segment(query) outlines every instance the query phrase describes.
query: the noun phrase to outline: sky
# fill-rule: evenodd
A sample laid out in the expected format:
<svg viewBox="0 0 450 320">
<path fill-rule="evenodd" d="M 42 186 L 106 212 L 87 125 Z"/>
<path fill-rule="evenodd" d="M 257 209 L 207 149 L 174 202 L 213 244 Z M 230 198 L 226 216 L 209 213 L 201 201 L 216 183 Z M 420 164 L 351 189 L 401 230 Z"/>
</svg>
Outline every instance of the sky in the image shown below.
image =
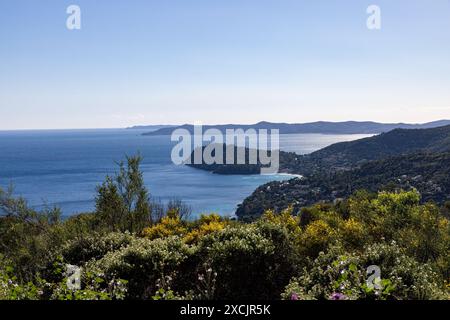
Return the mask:
<svg viewBox="0 0 450 320">
<path fill-rule="evenodd" d="M 299 123 L 321 120 L 333 121 L 362 120 L 421 123 L 450 117 L 450 0 L 160 0 L 156 1 L 120 0 L 0 0 L 0 130 L 24 129 L 97 128 L 116 128 L 134 125 L 199 123 L 210 124 L 237 123 L 247 124 L 262 121 Z M 69 30 L 66 26 L 68 5 L 78 5 L 81 10 L 81 30 Z M 381 30 L 369 30 L 366 24 L 369 15 L 366 11 L 369 5 L 377 5 L 381 10 Z"/>
</svg>

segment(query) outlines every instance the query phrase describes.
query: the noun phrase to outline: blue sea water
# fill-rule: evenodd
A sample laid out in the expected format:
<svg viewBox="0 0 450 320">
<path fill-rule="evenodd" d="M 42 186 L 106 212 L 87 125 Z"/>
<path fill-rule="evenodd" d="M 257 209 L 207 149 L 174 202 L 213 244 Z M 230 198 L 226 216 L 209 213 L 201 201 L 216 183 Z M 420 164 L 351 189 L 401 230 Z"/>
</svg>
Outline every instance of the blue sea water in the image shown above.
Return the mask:
<svg viewBox="0 0 450 320">
<path fill-rule="evenodd" d="M 289 179 L 287 175 L 222 176 L 184 166 L 176 166 L 170 161 L 171 150 L 174 143 L 170 141 L 170 136 L 142 136 L 142 130 L 110 129 L 98 129 L 94 130 L 0 131 L 0 187 L 7 188 L 11 183 L 14 187 L 15 195 L 24 197 L 31 206 L 38 208 L 45 206 L 59 206 L 65 216 L 93 210 L 96 187 L 104 180 L 105 176 L 114 174 L 117 168 L 116 163 L 123 160 L 125 156 L 140 153 L 143 158 L 142 167 L 145 182 L 152 196 L 164 202 L 172 198 L 181 199 L 191 206 L 195 214 L 216 212 L 222 215 L 232 215 L 237 205 L 260 185 L 270 181 Z M 304 154 L 314 151 L 336 142 L 358 139 L 368 135 L 342 135 L 295 134 L 280 136 L 280 149 Z"/>
</svg>

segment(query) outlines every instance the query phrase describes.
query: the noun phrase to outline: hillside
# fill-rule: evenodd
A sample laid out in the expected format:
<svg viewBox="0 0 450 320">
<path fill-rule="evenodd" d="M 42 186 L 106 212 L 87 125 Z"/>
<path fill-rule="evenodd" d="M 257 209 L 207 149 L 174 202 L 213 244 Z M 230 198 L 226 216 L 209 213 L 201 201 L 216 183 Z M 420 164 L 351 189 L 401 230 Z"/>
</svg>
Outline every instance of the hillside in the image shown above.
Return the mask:
<svg viewBox="0 0 450 320">
<path fill-rule="evenodd" d="M 372 137 L 349 142 L 338 143 L 304 156 L 297 155 L 293 153 L 280 152 L 280 172 L 300 174 L 306 178 L 280 182 L 273 182 L 260 187 L 238 207 L 236 214 L 240 217 L 258 216 L 268 209 L 279 211 L 291 205 L 298 211 L 301 207 L 308 206 L 321 201 L 331 202 L 339 198 L 346 198 L 358 190 L 363 189 L 376 192 L 381 189 L 390 188 L 410 189 L 415 188 L 421 193 L 423 201 L 435 201 L 441 204 L 450 199 L 450 126 L 428 129 L 398 129 Z M 207 165 L 203 163 L 192 167 L 220 174 L 258 174 L 261 165 Z"/>
<path fill-rule="evenodd" d="M 418 152 L 445 152 L 450 151 L 450 126 L 427 129 L 398 129 L 372 137 L 348 142 L 337 143 L 307 155 L 298 155 L 294 153 L 280 151 L 279 155 L 280 163 L 280 172 L 305 175 L 311 175 L 327 171 L 331 172 L 336 171 L 350 170 L 370 161 L 382 159 L 389 157 Z M 195 168 L 212 172 L 218 174 L 258 174 L 261 167 L 259 163 L 256 165 L 224 165 L 218 164 L 208 165 L 203 163 L 201 164 L 189 165 Z M 246 159 L 248 159 L 248 150 L 246 150 Z M 225 147 L 223 153 L 226 154 Z"/>
<path fill-rule="evenodd" d="M 440 120 L 423 124 L 391 123 L 387 124 L 367 121 L 363 122 L 352 121 L 340 122 L 330 122 L 322 121 L 307 123 L 297 123 L 297 124 L 262 122 L 250 125 L 238 124 L 212 125 L 204 125 L 203 130 L 214 128 L 219 130 L 224 133 L 226 129 L 253 129 L 257 130 L 262 129 L 279 129 L 280 134 L 294 134 L 305 133 L 328 134 L 376 134 L 390 131 L 397 128 L 408 129 L 424 129 L 437 127 L 441 126 L 450 125 L 450 120 Z M 193 134 L 193 124 L 185 124 L 180 126 L 164 128 L 154 131 L 145 133 L 142 135 L 171 135 L 174 129 L 186 129 Z"/>
<path fill-rule="evenodd" d="M 268 165 L 262 165 L 258 154 L 255 163 L 250 165 L 249 156 L 251 151 L 257 151 L 254 149 L 244 148 L 234 146 L 234 164 L 208 164 L 202 158 L 202 163 L 194 164 L 194 155 L 196 151 L 194 150 L 185 162 L 186 165 L 197 169 L 211 172 L 215 174 L 228 175 L 245 175 L 260 174 L 262 168 L 268 167 Z M 279 151 L 279 159 L 280 161 L 279 172 L 289 173 L 291 171 L 288 164 L 295 162 L 298 157 L 295 153 Z M 215 146 L 218 148 L 222 147 L 223 161 L 224 163 L 226 162 L 228 150 L 225 144 Z M 238 164 L 237 157 L 239 152 L 243 152 L 245 155 L 245 164 Z M 202 155 L 206 147 L 206 146 L 202 146 Z M 268 157 L 272 156 L 270 151 L 267 154 Z M 211 156 L 215 156 L 215 152 L 213 151 Z"/>
<path fill-rule="evenodd" d="M 246 198 L 235 213 L 241 218 L 253 216 L 258 216 L 268 209 L 273 209 L 278 212 L 293 204 L 294 211 L 298 211 L 301 207 L 308 206 L 321 201 L 332 202 L 337 199 L 348 197 L 356 191 L 363 189 L 374 192 L 384 189 L 392 190 L 397 188 L 408 190 L 414 188 L 421 193 L 423 201 L 434 201 L 440 204 L 450 200 L 450 152 L 445 153 L 426 153 L 403 155 L 369 162 L 356 169 L 332 173 L 322 173 L 300 179 L 293 179 L 289 181 L 268 183 L 256 189 L 250 197 Z"/>
<path fill-rule="evenodd" d="M 158 130 L 166 128 L 172 128 L 177 126 L 175 125 L 138 125 L 134 126 L 125 128 L 128 130 L 148 130 L 152 132 Z"/>
<path fill-rule="evenodd" d="M 307 155 L 300 156 L 294 161 L 290 163 L 283 163 L 283 167 L 290 168 L 291 172 L 305 175 L 326 170 L 330 171 L 349 170 L 369 161 L 383 159 L 389 157 L 417 152 L 443 152 L 450 151 L 450 126 L 425 129 L 398 129 L 372 137 L 348 142 L 337 143 Z"/>
<path fill-rule="evenodd" d="M 238 207 L 237 215 L 241 217 L 261 214 L 266 209 L 281 210 L 293 204 L 297 210 L 304 206 L 308 206 L 320 201 L 333 201 L 338 198 L 343 198 L 347 197 L 357 190 L 364 189 L 371 191 L 377 191 L 389 185 L 404 189 L 417 188 L 421 193 L 424 201 L 432 200 L 441 203 L 450 199 L 450 126 L 428 129 L 398 129 L 372 137 L 349 142 L 338 143 L 304 156 L 293 157 L 280 157 L 280 166 L 284 171 L 305 175 L 305 179 L 296 179 L 286 182 L 273 182 L 260 187 Z"/>
</svg>

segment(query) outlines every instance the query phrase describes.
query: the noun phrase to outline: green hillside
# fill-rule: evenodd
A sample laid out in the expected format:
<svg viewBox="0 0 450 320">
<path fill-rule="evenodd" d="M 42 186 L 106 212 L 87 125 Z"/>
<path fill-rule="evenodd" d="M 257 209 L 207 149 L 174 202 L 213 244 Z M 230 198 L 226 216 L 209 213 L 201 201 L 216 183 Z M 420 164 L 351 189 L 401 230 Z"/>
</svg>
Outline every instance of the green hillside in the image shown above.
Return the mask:
<svg viewBox="0 0 450 320">
<path fill-rule="evenodd" d="M 300 179 L 294 179 L 283 182 L 272 182 L 260 187 L 238 207 L 237 214 L 240 217 L 258 216 L 268 209 L 280 211 L 292 205 L 296 211 L 303 207 L 322 201 L 332 202 L 340 198 L 346 198 L 358 190 L 364 189 L 370 191 L 401 189 L 407 190 L 415 188 L 422 194 L 422 201 L 433 201 L 442 204 L 450 199 L 450 152 L 445 153 L 424 153 L 404 155 L 368 162 L 360 167 L 348 171 L 332 172 L 323 172 Z"/>
<path fill-rule="evenodd" d="M 427 129 L 398 129 L 372 137 L 348 142 L 337 143 L 300 158 L 300 160 L 293 168 L 296 172 L 306 174 L 315 169 L 349 169 L 371 160 L 377 160 L 393 156 L 418 152 L 443 152 L 450 151 L 450 126 Z"/>
</svg>

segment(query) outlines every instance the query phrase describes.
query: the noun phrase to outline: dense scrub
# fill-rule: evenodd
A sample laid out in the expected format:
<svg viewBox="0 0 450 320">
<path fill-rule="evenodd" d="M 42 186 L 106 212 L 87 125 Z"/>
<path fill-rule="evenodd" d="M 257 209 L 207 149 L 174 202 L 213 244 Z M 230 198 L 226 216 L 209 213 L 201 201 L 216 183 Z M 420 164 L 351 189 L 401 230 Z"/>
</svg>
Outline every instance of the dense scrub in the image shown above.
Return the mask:
<svg viewBox="0 0 450 320">
<path fill-rule="evenodd" d="M 431 203 L 422 204 L 418 191 L 357 192 L 345 200 L 332 204 L 319 204 L 304 208 L 295 216 L 291 207 L 279 213 L 267 211 L 258 219 L 250 223 L 239 222 L 214 215 L 203 216 L 196 220 L 184 219 L 184 206 L 171 206 L 155 214 L 148 200 L 138 180 L 142 178 L 133 166 L 140 164 L 131 162 L 118 173 L 123 179 L 111 178 L 99 191 L 97 211 L 61 221 L 57 210 L 35 211 L 27 207 L 25 201 L 12 198 L 8 192 L 0 192 L 0 207 L 3 214 L 0 220 L 0 299 L 293 299 L 448 299 L 450 271 L 450 224 L 442 209 Z M 81 267 L 81 288 L 73 289 L 68 286 L 66 268 L 68 264 Z M 368 266 L 378 266 L 381 272 L 373 287 L 368 282 Z M 104 199 L 112 199 L 117 206 L 110 206 Z"/>
</svg>

